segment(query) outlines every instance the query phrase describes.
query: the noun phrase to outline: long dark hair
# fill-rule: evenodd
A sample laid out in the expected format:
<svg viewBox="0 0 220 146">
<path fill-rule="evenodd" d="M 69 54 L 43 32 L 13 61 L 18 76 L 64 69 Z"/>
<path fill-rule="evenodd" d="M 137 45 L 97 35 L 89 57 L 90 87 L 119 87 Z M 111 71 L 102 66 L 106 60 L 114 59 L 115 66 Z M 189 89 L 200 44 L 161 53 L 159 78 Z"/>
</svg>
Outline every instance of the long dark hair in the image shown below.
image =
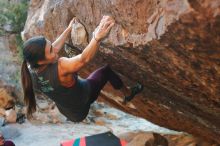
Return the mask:
<svg viewBox="0 0 220 146">
<path fill-rule="evenodd" d="M 32 112 L 33 114 L 36 110 L 36 103 L 35 94 L 33 88 L 32 80 L 31 75 L 29 69 L 30 68 L 34 69 L 39 67 L 38 62 L 40 60 L 46 59 L 45 58 L 45 53 L 46 41 L 45 37 L 41 36 L 36 36 L 38 37 L 34 37 L 24 42 L 23 54 L 24 60 L 22 64 L 21 71 L 21 80 L 23 89 L 24 97 L 24 101 L 27 106 L 27 117 L 30 118 L 32 117 Z"/>
</svg>

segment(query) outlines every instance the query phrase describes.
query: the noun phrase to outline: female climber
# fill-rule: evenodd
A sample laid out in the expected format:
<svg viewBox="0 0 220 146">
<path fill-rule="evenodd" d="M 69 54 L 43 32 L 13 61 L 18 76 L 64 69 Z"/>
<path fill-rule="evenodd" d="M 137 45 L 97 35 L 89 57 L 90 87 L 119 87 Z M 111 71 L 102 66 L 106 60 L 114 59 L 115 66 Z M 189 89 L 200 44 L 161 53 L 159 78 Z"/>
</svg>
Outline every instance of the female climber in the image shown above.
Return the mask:
<svg viewBox="0 0 220 146">
<path fill-rule="evenodd" d="M 75 122 L 79 122 L 86 118 L 90 108 L 90 106 L 98 97 L 102 89 L 108 80 L 115 89 L 119 89 L 125 94 L 124 102 L 130 101 L 134 96 L 140 92 L 143 88 L 142 84 L 137 84 L 131 88 L 125 87 L 122 81 L 116 73 L 114 73 L 108 64 L 98 69 L 92 73 L 85 79 L 80 78 L 76 73 L 87 64 L 95 55 L 99 48 L 99 45 L 103 38 L 105 38 L 115 23 L 113 18 L 109 16 L 103 16 L 100 23 L 93 33 L 93 37 L 88 45 L 81 54 L 75 56 L 70 58 L 64 57 L 58 57 L 58 52 L 63 46 L 72 28 L 73 23 L 77 21 L 74 17 L 68 26 L 55 42 L 52 43 L 43 36 L 39 36 L 31 38 L 24 43 L 23 53 L 24 59 L 21 70 L 21 77 L 24 95 L 24 100 L 27 106 L 27 116 L 31 118 L 32 113 L 36 111 L 36 103 L 34 89 L 38 89 L 54 101 L 60 112 L 70 120 Z"/>
</svg>

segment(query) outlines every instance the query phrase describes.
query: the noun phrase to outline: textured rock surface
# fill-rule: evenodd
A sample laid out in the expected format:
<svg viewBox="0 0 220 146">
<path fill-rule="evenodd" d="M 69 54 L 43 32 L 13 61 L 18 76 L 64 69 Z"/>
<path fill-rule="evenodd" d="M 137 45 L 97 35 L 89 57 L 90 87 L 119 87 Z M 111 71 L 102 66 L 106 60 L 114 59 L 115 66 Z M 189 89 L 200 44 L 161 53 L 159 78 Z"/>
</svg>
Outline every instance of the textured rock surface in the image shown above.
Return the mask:
<svg viewBox="0 0 220 146">
<path fill-rule="evenodd" d="M 126 83 L 133 83 L 140 80 L 145 85 L 145 89 L 141 95 L 133 100 L 131 104 L 126 106 L 120 103 L 119 93 L 111 91 L 111 87 L 106 87 L 103 95 L 103 100 L 111 103 L 118 108 L 137 116 L 143 117 L 153 122 L 162 126 L 177 130 L 185 131 L 205 138 L 220 143 L 220 63 L 220 0 L 181 0 L 109 0 L 49 0 L 32 0 L 30 4 L 30 8 L 27 22 L 23 34 L 24 40 L 32 36 L 42 34 L 52 41 L 61 33 L 68 24 L 72 17 L 76 16 L 85 27 L 90 39 L 93 31 L 104 14 L 110 14 L 115 18 L 116 23 L 109 36 L 102 44 L 102 46 L 96 58 L 86 69 L 82 70 L 81 74 L 85 75 L 99 66 L 105 63 L 111 64 L 112 68 L 118 72 Z"/>
<path fill-rule="evenodd" d="M 72 27 L 71 36 L 71 38 L 73 45 L 81 49 L 85 48 L 88 44 L 87 32 L 86 32 L 85 28 L 81 23 L 77 22 L 75 22 Z"/>
<path fill-rule="evenodd" d="M 193 137 L 189 135 L 183 134 L 174 135 L 170 134 L 159 134 L 151 132 L 145 132 L 138 131 L 134 132 L 130 132 L 124 133 L 119 135 L 119 137 L 127 141 L 128 143 L 128 145 L 137 146 L 167 146 L 165 145 L 174 146 L 219 146 L 216 144 L 205 142 L 202 140 L 198 138 Z"/>
<path fill-rule="evenodd" d="M 6 89 L 2 88 L 0 88 L 0 108 L 6 109 L 11 107 L 14 106 L 14 102 L 15 100 L 14 99 Z"/>
<path fill-rule="evenodd" d="M 0 80 L 0 103 L 1 105 L 3 101 L 9 101 L 7 100 L 3 100 L 6 99 L 13 98 L 15 102 L 15 100 L 20 102 L 20 101 L 24 99 L 18 98 L 22 96 L 21 90 L 18 85 L 20 85 L 19 82 L 20 75 L 19 77 L 20 66 L 17 60 L 19 58 L 12 54 L 14 53 L 18 54 L 16 51 L 15 45 L 12 45 L 13 43 L 15 44 L 15 40 L 10 38 L 15 38 L 15 37 L 11 35 L 12 36 L 6 37 L 0 37 Z M 8 40 L 10 39 L 10 43 Z M 9 47 L 11 47 L 10 49 L 9 51 Z"/>
</svg>

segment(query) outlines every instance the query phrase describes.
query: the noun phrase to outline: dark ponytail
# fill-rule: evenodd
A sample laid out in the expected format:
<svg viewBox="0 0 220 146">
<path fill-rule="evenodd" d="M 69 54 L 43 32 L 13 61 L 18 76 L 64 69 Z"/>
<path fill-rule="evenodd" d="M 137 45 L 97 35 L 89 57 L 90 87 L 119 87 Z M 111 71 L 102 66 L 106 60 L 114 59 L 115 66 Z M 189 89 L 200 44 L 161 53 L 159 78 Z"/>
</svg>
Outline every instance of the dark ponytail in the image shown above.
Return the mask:
<svg viewBox="0 0 220 146">
<path fill-rule="evenodd" d="M 23 88 L 24 96 L 24 101 L 27 106 L 27 117 L 30 118 L 32 117 L 32 112 L 33 114 L 36 110 L 36 102 L 33 86 L 31 75 L 29 69 L 27 65 L 27 61 L 30 66 L 31 69 L 37 68 L 39 67 L 38 62 L 40 60 L 44 60 L 45 58 L 45 53 L 46 41 L 45 37 L 41 36 L 37 36 L 32 38 L 24 42 L 23 51 L 24 62 L 23 62 L 21 70 L 21 79 Z"/>
<path fill-rule="evenodd" d="M 32 117 L 32 112 L 33 114 L 36 110 L 36 101 L 34 92 L 33 87 L 31 76 L 31 75 L 28 68 L 27 63 L 26 61 L 23 61 L 21 71 L 21 78 L 23 90 L 24 96 L 24 101 L 27 106 L 27 117 L 30 118 Z"/>
</svg>

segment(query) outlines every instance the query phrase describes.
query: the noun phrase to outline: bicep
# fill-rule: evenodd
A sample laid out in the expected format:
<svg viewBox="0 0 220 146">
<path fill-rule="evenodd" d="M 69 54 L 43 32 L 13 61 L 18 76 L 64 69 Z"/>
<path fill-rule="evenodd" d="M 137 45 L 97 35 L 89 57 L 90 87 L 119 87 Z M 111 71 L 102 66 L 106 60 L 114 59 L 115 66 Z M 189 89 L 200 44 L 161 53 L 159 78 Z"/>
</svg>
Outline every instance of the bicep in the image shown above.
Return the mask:
<svg viewBox="0 0 220 146">
<path fill-rule="evenodd" d="M 63 74 L 67 74 L 76 72 L 80 70 L 86 63 L 82 58 L 81 54 L 78 55 L 71 58 L 63 57 L 62 56 L 59 60 L 59 64 L 60 68 L 63 73 Z"/>
</svg>

